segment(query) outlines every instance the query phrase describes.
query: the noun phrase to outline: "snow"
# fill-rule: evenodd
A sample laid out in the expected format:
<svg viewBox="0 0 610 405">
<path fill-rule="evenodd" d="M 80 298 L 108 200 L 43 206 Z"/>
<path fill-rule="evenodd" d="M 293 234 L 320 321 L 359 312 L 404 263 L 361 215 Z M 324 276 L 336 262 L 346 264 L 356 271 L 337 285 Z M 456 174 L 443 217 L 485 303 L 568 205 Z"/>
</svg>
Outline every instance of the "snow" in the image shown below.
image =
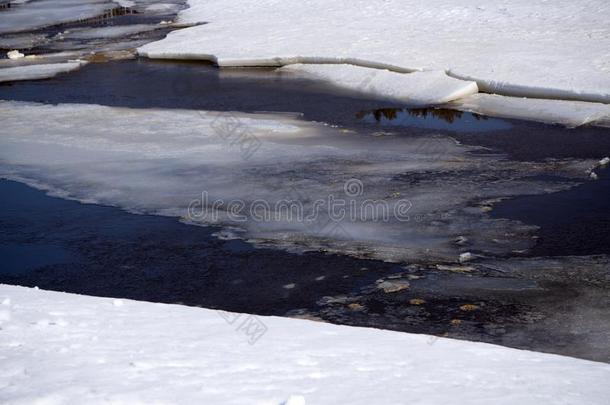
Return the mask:
<svg viewBox="0 0 610 405">
<path fill-rule="evenodd" d="M 481 90 L 511 96 L 566 99 L 610 103 L 610 27 L 606 18 L 610 13 L 610 3 L 604 0 L 575 1 L 571 0 L 508 0 L 495 2 L 438 0 L 259 0 L 189 0 L 190 8 L 178 14 L 181 22 L 210 22 L 203 25 L 172 32 L 163 40 L 146 45 L 139 49 L 140 54 L 152 58 L 209 59 L 221 66 L 280 66 L 297 63 L 345 63 L 404 72 L 416 70 L 445 70 L 453 77 L 477 82 Z"/>
<path fill-rule="evenodd" d="M 507 118 L 516 118 L 574 127 L 587 124 L 595 124 L 599 121 L 610 119 L 610 104 L 574 101 L 509 97 L 480 93 L 452 102 L 450 107 L 465 111 L 473 112 L 485 115 Z"/>
<path fill-rule="evenodd" d="M 440 104 L 471 95 L 479 92 L 476 83 L 454 79 L 448 76 L 442 71 L 433 71 L 406 73 L 399 73 L 381 69 L 374 69 L 342 64 L 296 64 L 283 67 L 279 71 L 295 73 L 320 80 L 325 80 L 342 88 L 363 93 L 390 100 L 408 103 L 412 105 L 419 105 Z"/>
<path fill-rule="evenodd" d="M 51 78 L 59 74 L 73 71 L 78 69 L 87 63 L 79 60 L 74 62 L 43 64 L 37 64 L 13 67 L 3 68 L 0 69 L 0 83 L 2 82 L 26 80 L 34 80 Z"/>
<path fill-rule="evenodd" d="M 0 14 L 0 34 L 4 34 L 14 32 L 19 32 L 37 29 L 47 26 L 68 22 L 91 18 L 102 14 L 107 10 L 117 7 L 117 3 L 107 0 L 38 0 L 21 4 L 17 7 L 12 7 L 3 11 Z"/>
<path fill-rule="evenodd" d="M 14 50 L 7 52 L 7 57 L 10 59 L 19 59 L 24 57 L 25 55 L 17 50 Z"/>
<path fill-rule="evenodd" d="M 147 403 L 182 404 L 354 404 L 534 404 L 606 405 L 609 394 L 610 365 L 554 355 L 512 349 L 486 344 L 381 330 L 340 326 L 304 320 L 219 312 L 207 309 L 124 300 L 124 306 L 114 306 L 113 299 L 91 297 L 0 285 L 0 299 L 9 298 L 12 317 L 0 324 L 0 402 L 8 404 L 54 403 L 122 404 Z"/>
<path fill-rule="evenodd" d="M 167 13 L 168 14 L 178 12 L 182 8 L 182 4 L 168 3 L 155 3 L 157 4 L 152 4 L 146 7 L 144 11 L 149 12 L 163 14 Z"/>
<path fill-rule="evenodd" d="M 604 156 L 591 161 L 569 160 L 531 163 L 513 161 L 488 152 L 471 154 L 476 148 L 457 144 L 452 138 L 434 133 L 406 137 L 387 131 L 379 136 L 306 122 L 291 114 L 252 114 L 171 109 L 135 109 L 73 104 L 50 105 L 16 102 L 0 102 L 0 177 L 21 181 L 63 197 L 120 207 L 130 211 L 178 217 L 190 223 L 223 226 L 222 238 L 242 237 L 258 244 L 299 250 L 320 249 L 389 260 L 441 260 L 455 262 L 464 249 L 453 242 L 460 235 L 468 236 L 468 249 L 479 254 L 506 254 L 531 247 L 533 227 L 512 221 L 489 218 L 484 209 L 471 207 L 475 202 L 516 195 L 547 193 L 566 189 L 575 184 L 574 179 L 585 181 L 588 169 Z M 342 215 L 330 217 L 328 200 L 332 199 L 349 205 Z M 372 201 L 378 201 L 393 215 L 374 214 L 363 207 Z M 301 215 L 288 216 L 279 204 L 289 201 L 299 204 Z M 567 176 L 566 181 L 548 182 L 540 178 L 547 174 Z M 232 201 L 243 201 L 236 218 L 227 208 Z M 252 212 L 259 201 L 264 203 L 264 216 Z M 225 209 L 211 209 L 213 201 L 223 201 Z M 320 200 L 323 208 L 313 209 Z"/>
</svg>

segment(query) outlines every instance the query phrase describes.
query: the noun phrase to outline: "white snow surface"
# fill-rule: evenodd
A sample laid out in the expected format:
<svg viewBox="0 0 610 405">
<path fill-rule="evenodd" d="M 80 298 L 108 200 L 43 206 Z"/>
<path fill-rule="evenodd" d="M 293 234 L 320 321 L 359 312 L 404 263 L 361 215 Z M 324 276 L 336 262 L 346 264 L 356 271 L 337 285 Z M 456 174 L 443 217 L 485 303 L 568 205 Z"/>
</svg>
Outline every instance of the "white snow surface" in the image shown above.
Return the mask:
<svg viewBox="0 0 610 405">
<path fill-rule="evenodd" d="M 606 405 L 610 393 L 610 365 L 566 357 L 506 348 L 494 345 L 373 329 L 340 326 L 305 320 L 226 313 L 200 308 L 83 296 L 0 284 L 0 401 L 4 404 L 195 404 L 366 404 L 495 404 L 532 404 Z"/>
<path fill-rule="evenodd" d="M 51 78 L 59 74 L 75 71 L 87 63 L 83 61 L 76 61 L 72 62 L 43 64 L 36 64 L 19 66 L 4 68 L 0 68 L 0 82 L 30 80 L 34 80 Z"/>
<path fill-rule="evenodd" d="M 441 104 L 478 93 L 477 83 L 470 81 L 457 80 L 448 76 L 442 71 L 431 71 L 407 73 L 398 73 L 383 69 L 375 69 L 343 64 L 293 64 L 281 68 L 281 72 L 290 72 L 316 79 L 328 81 L 335 85 L 348 90 L 359 92 L 390 100 L 408 103 L 412 105 L 418 105 Z"/>
<path fill-rule="evenodd" d="M 138 52 L 151 58 L 209 59 L 221 66 L 249 66 L 258 65 L 279 66 L 296 63 L 347 63 L 406 72 L 422 69 L 448 71 L 451 76 L 476 81 L 481 90 L 505 95 L 579 100 L 610 103 L 610 4 L 605 0 L 508 0 L 489 2 L 477 0 L 342 0 L 189 0 L 190 7 L 179 14 L 181 22 L 209 22 L 207 24 L 172 32 L 167 38 L 141 47 Z"/>
</svg>

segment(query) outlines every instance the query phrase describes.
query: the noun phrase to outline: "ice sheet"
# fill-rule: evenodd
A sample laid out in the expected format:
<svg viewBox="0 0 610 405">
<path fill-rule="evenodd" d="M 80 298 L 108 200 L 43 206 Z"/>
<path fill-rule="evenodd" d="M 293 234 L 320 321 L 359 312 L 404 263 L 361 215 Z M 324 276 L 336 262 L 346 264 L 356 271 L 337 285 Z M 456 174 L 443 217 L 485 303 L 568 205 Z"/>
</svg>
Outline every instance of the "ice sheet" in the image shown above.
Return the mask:
<svg viewBox="0 0 610 405">
<path fill-rule="evenodd" d="M 133 24 L 134 25 L 100 27 L 98 28 L 87 28 L 71 29 L 61 34 L 61 37 L 65 39 L 94 39 L 98 38 L 101 39 L 118 38 L 144 32 L 152 31 L 161 28 L 159 25 L 139 24 Z"/>
<path fill-rule="evenodd" d="M 0 83 L 2 82 L 28 80 L 34 80 L 50 78 L 62 73 L 70 72 L 78 69 L 87 63 L 83 61 L 77 61 L 75 62 L 43 64 L 37 64 L 4 68 L 0 68 Z"/>
<path fill-rule="evenodd" d="M 109 0 L 36 0 L 6 10 L 0 13 L 0 34 L 27 31 L 57 24 L 91 18 L 101 14 L 105 11 L 115 8 L 119 5 Z"/>
<path fill-rule="evenodd" d="M 478 89 L 476 83 L 472 82 L 454 79 L 448 76 L 442 71 L 433 71 L 406 73 L 399 73 L 381 69 L 375 69 L 343 64 L 339 65 L 333 64 L 296 64 L 283 67 L 279 71 L 292 73 L 327 81 L 342 88 L 371 95 L 382 98 L 417 105 L 440 104 L 477 93 Z"/>
<path fill-rule="evenodd" d="M 452 76 L 475 80 L 483 90 L 505 95 L 568 99 L 610 103 L 610 28 L 607 17 L 610 13 L 610 3 L 604 0 L 575 1 L 511 0 L 496 2 L 437 0 L 309 0 L 189 0 L 191 7 L 180 14 L 181 21 L 210 23 L 171 33 L 166 39 L 141 47 L 140 54 L 153 58 L 210 59 L 222 66 L 282 65 L 294 63 L 330 62 L 359 64 L 364 66 L 406 71 L 421 69 L 449 71 Z"/>
<path fill-rule="evenodd" d="M 531 246 L 533 228 L 515 222 L 491 219 L 486 213 L 492 200 L 506 196 L 557 191 L 575 184 L 570 180 L 552 183 L 538 179 L 537 175 L 552 174 L 584 179 L 593 162 L 557 161 L 546 163 L 513 162 L 497 155 L 468 153 L 472 148 L 459 145 L 449 137 L 434 134 L 406 137 L 387 132 L 382 134 L 360 133 L 302 121 L 293 116 L 176 110 L 115 108 L 92 105 L 46 105 L 3 101 L 0 110 L 0 176 L 19 180 L 69 198 L 117 206 L 133 211 L 180 217 L 189 222 L 222 225 L 226 236 L 239 236 L 260 243 L 299 249 L 322 249 L 389 260 L 432 260 L 455 261 L 466 248 L 485 254 L 502 254 Z M 462 234 L 472 242 L 467 248 L 453 244 L 453 240 Z M 329 211 L 329 199 L 344 202 L 332 215 Z M 292 215 L 285 206 L 293 201 L 302 208 Z M 218 208 L 211 208 L 216 200 L 224 203 Z M 242 209 L 232 202 L 243 201 Z"/>
<path fill-rule="evenodd" d="M 0 321 L 3 337 L 0 345 L 2 398 L 5 404 L 51 403 L 98 403 L 261 404 L 451 404 L 538 405 L 542 403 L 581 405 L 606 405 L 609 395 L 610 365 L 554 355 L 506 348 L 487 344 L 381 330 L 340 326 L 312 321 L 221 312 L 200 308 L 83 296 L 4 285 L 0 285 Z"/>
<path fill-rule="evenodd" d="M 16 34 L 12 35 L 2 35 L 0 38 L 0 48 L 7 49 L 27 49 L 47 43 L 48 41 L 47 35 L 41 34 Z"/>
<path fill-rule="evenodd" d="M 508 118 L 517 118 L 562 125 L 569 127 L 575 127 L 587 124 L 601 125 L 605 121 L 610 120 L 610 105 L 601 103 L 594 103 L 574 101 L 540 99 L 509 97 L 487 94 L 477 94 L 452 102 L 449 106 L 465 111 L 474 112 L 486 115 Z"/>
</svg>

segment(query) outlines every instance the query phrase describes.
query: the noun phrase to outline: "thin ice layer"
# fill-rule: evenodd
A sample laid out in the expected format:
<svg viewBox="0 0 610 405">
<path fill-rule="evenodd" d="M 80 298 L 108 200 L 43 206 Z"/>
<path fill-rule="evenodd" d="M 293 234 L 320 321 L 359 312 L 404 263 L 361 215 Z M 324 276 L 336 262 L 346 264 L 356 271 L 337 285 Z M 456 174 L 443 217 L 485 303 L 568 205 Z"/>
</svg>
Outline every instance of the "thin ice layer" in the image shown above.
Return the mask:
<svg viewBox="0 0 610 405">
<path fill-rule="evenodd" d="M 62 39 L 106 39 L 123 37 L 155 30 L 161 28 L 159 25 L 143 24 L 132 24 L 134 25 L 112 26 L 92 28 L 86 28 L 72 29 L 62 33 L 61 35 Z"/>
<path fill-rule="evenodd" d="M 342 88 L 371 95 L 382 98 L 417 105 L 440 104 L 477 93 L 478 89 L 475 82 L 454 79 L 448 76 L 442 71 L 433 71 L 406 73 L 399 73 L 381 69 L 375 69 L 343 64 L 295 64 L 282 67 L 280 71 L 289 72 L 327 81 Z"/>
<path fill-rule="evenodd" d="M 604 0 L 576 1 L 509 0 L 501 2 L 434 0 L 309 0 L 190 0 L 191 7 L 180 14 L 181 21 L 210 23 L 172 33 L 165 39 L 140 48 L 140 54 L 153 58 L 210 59 L 222 66 L 282 65 L 294 63 L 330 62 L 360 64 L 365 66 L 407 71 L 421 69 L 450 71 L 453 76 L 476 81 L 488 91 L 509 95 L 513 94 L 610 103 L 610 27 L 606 18 L 610 13 L 610 3 Z"/>
<path fill-rule="evenodd" d="M 109 0 L 38 0 L 19 5 L 0 12 L 0 34 L 15 32 L 22 32 L 62 23 L 81 20 L 95 17 L 111 9 L 115 8 L 119 5 Z"/>
<path fill-rule="evenodd" d="M 178 110 L 113 108 L 94 105 L 49 105 L 3 101 L 0 112 L 3 129 L 0 135 L 0 176 L 23 181 L 63 196 L 84 201 L 118 206 L 133 211 L 175 216 L 194 223 L 222 225 L 226 237 L 240 236 L 260 243 L 307 249 L 318 248 L 391 260 L 457 260 L 462 248 L 452 242 L 459 236 L 468 237 L 470 249 L 489 254 L 501 254 L 530 247 L 532 228 L 515 222 L 489 218 L 486 213 L 492 200 L 508 196 L 558 191 L 571 186 L 572 181 L 546 182 L 539 175 L 549 174 L 584 177 L 591 162 L 564 161 L 544 163 L 512 162 L 497 155 L 469 154 L 472 149 L 455 143 L 451 138 L 434 134 L 409 137 L 352 132 L 301 121 L 293 116 L 279 114 L 267 115 Z"/>
<path fill-rule="evenodd" d="M 3 285 L 0 289 L 0 322 L 3 336 L 0 353 L 3 360 L 1 378 L 3 402 L 10 404 L 43 403 L 132 403 L 271 404 L 386 404 L 415 403 L 522 404 L 559 403 L 605 405 L 609 394 L 610 365 L 606 364 L 479 343 L 373 329 L 349 327 L 295 319 L 220 312 L 201 308 L 92 297 Z"/>
<path fill-rule="evenodd" d="M 87 63 L 83 61 L 76 61 L 74 62 L 43 64 L 36 64 L 3 68 L 0 69 L 0 82 L 45 79 L 57 76 L 58 74 L 70 72 L 78 69 Z"/>
<path fill-rule="evenodd" d="M 476 94 L 450 103 L 451 108 L 498 117 L 511 118 L 517 118 L 554 124 L 559 124 L 570 127 L 575 127 L 587 124 L 601 124 L 605 121 L 610 120 L 610 104 L 562 100 L 556 100 L 510 97 L 487 94 Z"/>
</svg>

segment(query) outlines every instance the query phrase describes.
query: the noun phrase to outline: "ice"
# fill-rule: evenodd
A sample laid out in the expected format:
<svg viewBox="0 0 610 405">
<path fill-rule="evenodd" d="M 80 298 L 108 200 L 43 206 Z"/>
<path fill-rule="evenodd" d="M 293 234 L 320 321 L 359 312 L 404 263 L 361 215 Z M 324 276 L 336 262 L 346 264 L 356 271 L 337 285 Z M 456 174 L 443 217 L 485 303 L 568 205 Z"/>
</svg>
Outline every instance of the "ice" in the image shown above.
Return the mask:
<svg viewBox="0 0 610 405">
<path fill-rule="evenodd" d="M 2 35 L 0 38 L 0 48 L 9 49 L 28 49 L 47 43 L 48 41 L 47 35 L 43 34 L 11 34 L 7 35 Z"/>
<path fill-rule="evenodd" d="M 0 325 L 5 322 L 7 322 L 11 320 L 11 313 L 9 309 L 0 308 Z"/>
<path fill-rule="evenodd" d="M 476 83 L 454 79 L 448 76 L 442 71 L 433 71 L 406 73 L 399 73 L 381 69 L 374 69 L 342 64 L 297 64 L 284 66 L 280 71 L 294 73 L 321 80 L 325 80 L 345 89 L 364 93 L 386 99 L 418 105 L 440 104 L 471 95 L 479 92 Z"/>
<path fill-rule="evenodd" d="M 62 73 L 70 72 L 78 69 L 87 63 L 83 61 L 76 61 L 74 62 L 43 64 L 37 64 L 4 68 L 0 68 L 0 83 L 2 82 L 28 80 L 34 80 L 50 78 Z"/>
<path fill-rule="evenodd" d="M 23 58 L 25 55 L 17 50 L 14 50 L 7 52 L 7 57 L 12 60 L 17 59 Z"/>
<path fill-rule="evenodd" d="M 509 0 L 498 2 L 435 0 L 309 0 L 189 0 L 190 7 L 179 15 L 181 22 L 210 22 L 204 25 L 172 32 L 166 39 L 139 48 L 141 54 L 152 58 L 209 59 L 221 66 L 278 66 L 297 63 L 347 63 L 402 72 L 425 69 L 447 71 L 450 76 L 476 82 L 481 90 L 509 96 L 567 99 L 610 103 L 610 28 L 607 17 L 610 13 L 610 3 L 604 0 L 577 1 Z"/>
<path fill-rule="evenodd" d="M 183 7 L 179 4 L 169 3 L 156 3 L 154 4 L 148 5 L 145 9 L 146 12 L 150 12 L 154 13 L 165 14 L 176 13 Z"/>
<path fill-rule="evenodd" d="M 306 405 L 306 401 L 304 397 L 300 395 L 291 395 L 286 401 L 284 404 L 285 405 Z"/>
<path fill-rule="evenodd" d="M 497 198 L 560 191 L 586 180 L 587 170 L 597 161 L 516 162 L 491 153 L 470 154 L 475 148 L 459 145 L 451 137 L 435 134 L 402 137 L 389 131 L 380 136 L 305 122 L 294 115 L 225 113 L 186 110 L 134 109 L 72 104 L 49 105 L 17 102 L 0 103 L 0 177 L 19 180 L 66 198 L 121 207 L 127 210 L 179 217 L 190 223 L 223 226 L 221 234 L 248 239 L 260 245 L 280 246 L 297 250 L 320 249 L 389 260 L 436 260 L 456 262 L 465 248 L 453 242 L 460 236 L 468 238 L 468 249 L 479 254 L 506 254 L 531 247 L 534 228 L 517 222 L 490 218 L 486 212 Z M 546 174 L 565 177 L 564 181 L 549 182 L 541 179 Z M 328 210 L 331 200 L 345 204 L 333 214 Z"/>
<path fill-rule="evenodd" d="M 152 31 L 159 28 L 159 25 L 137 24 L 132 25 L 118 26 L 112 26 L 96 28 L 85 28 L 73 29 L 63 33 L 61 35 L 63 39 L 101 39 L 118 38 L 135 34 Z"/>
<path fill-rule="evenodd" d="M 0 34 L 4 34 L 14 32 L 22 32 L 57 24 L 91 18 L 102 14 L 106 11 L 117 7 L 118 5 L 109 0 L 38 0 L 21 4 L 16 7 L 12 7 L 0 13 Z"/>
<path fill-rule="evenodd" d="M 601 103 L 527 98 L 510 97 L 487 94 L 477 94 L 452 102 L 450 107 L 491 116 L 510 118 L 518 118 L 573 127 L 588 124 L 596 124 L 600 121 L 610 118 L 610 105 Z"/>
<path fill-rule="evenodd" d="M 386 404 L 513 404 L 568 403 L 574 405 L 606 405 L 609 394 L 610 365 L 554 355 L 513 349 L 487 344 L 373 329 L 349 327 L 289 318 L 251 316 L 183 306 L 127 301 L 125 306 L 115 307 L 111 298 L 99 298 L 0 285 L 0 297 L 10 298 L 14 303 L 12 319 L 2 324 L 0 345 L 2 402 L 8 404 L 53 403 L 104 403 L 127 404 L 143 403 L 256 404 Z M 52 322 L 43 328 L 35 324 L 44 318 Z M 64 326 L 57 325 L 60 319 L 66 321 Z M 241 325 L 254 325 L 258 328 L 246 328 Z"/>
<path fill-rule="evenodd" d="M 53 64 L 64 63 L 70 60 L 77 60 L 84 55 L 82 52 L 55 52 L 57 53 L 33 54 L 27 54 L 24 58 L 14 59 L 0 59 L 0 70 L 11 67 L 17 67 L 30 65 Z"/>
</svg>

